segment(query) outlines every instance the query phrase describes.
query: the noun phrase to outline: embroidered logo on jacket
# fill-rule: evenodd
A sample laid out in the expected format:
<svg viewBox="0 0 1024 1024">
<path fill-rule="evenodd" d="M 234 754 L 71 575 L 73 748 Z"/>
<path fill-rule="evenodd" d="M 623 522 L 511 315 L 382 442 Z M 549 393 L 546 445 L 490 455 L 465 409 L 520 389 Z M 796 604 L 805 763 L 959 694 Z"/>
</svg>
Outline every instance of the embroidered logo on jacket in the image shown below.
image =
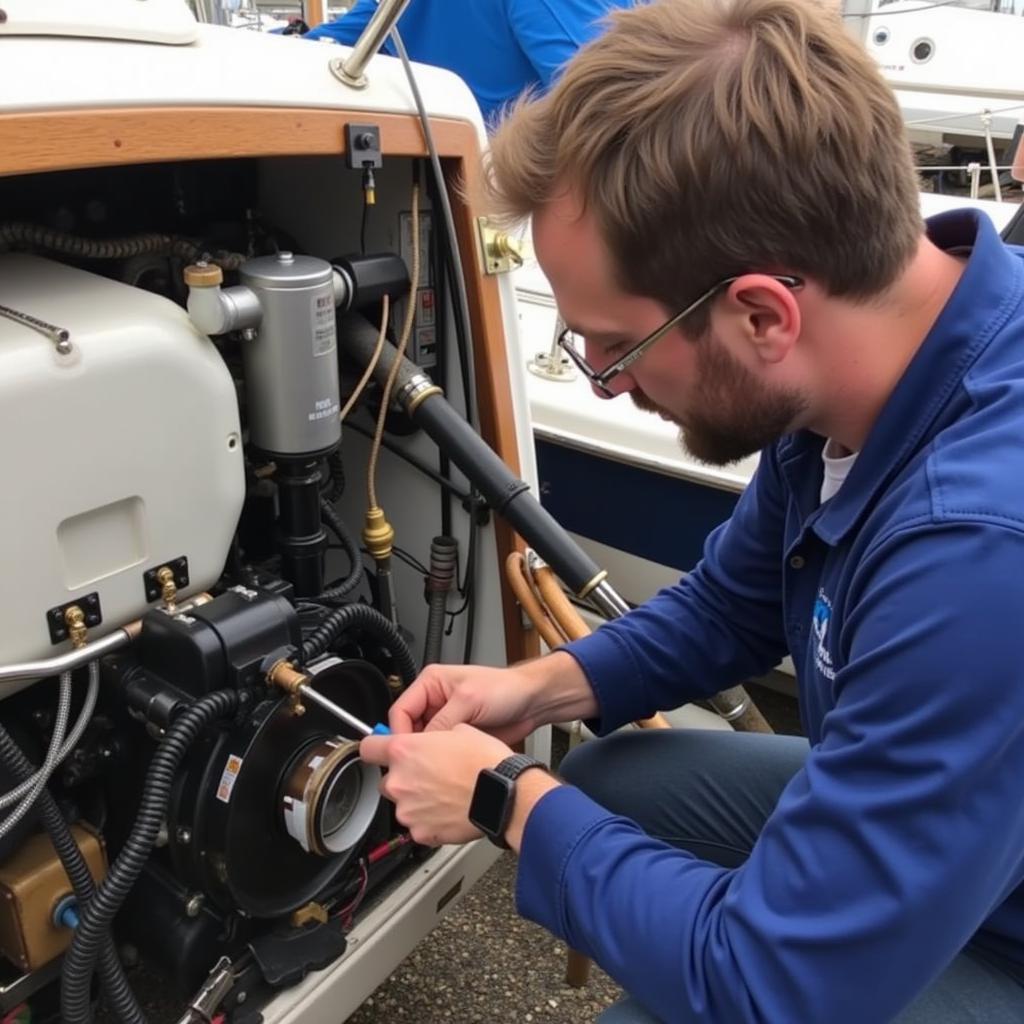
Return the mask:
<svg viewBox="0 0 1024 1024">
<path fill-rule="evenodd" d="M 829 624 L 832 614 L 832 605 L 830 600 L 825 594 L 823 590 L 819 590 L 815 603 L 812 615 L 812 630 L 815 640 L 814 660 L 817 671 L 828 680 L 834 680 L 835 674 L 831 655 L 826 645 Z"/>
</svg>

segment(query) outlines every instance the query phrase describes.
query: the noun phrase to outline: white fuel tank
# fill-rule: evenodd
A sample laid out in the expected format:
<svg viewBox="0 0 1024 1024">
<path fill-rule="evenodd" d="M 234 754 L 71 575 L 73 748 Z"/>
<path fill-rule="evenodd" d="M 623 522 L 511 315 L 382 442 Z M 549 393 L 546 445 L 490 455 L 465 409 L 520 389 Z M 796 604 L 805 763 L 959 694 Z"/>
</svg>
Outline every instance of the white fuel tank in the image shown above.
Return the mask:
<svg viewBox="0 0 1024 1024">
<path fill-rule="evenodd" d="M 97 637 L 139 616 L 149 608 L 144 573 L 179 559 L 187 558 L 190 594 L 212 585 L 223 568 L 244 498 L 244 472 L 238 408 L 232 377 L 212 342 L 194 328 L 184 310 L 160 296 L 40 257 L 0 253 L 0 409 L 0 665 L 48 657 L 68 649 L 68 641 L 53 643 L 48 618 L 54 609 L 95 594 L 103 622 L 89 631 Z M 24 316 L 67 330 L 70 351 L 61 354 L 55 339 Z M 0 684 L 0 698 L 19 685 Z"/>
</svg>

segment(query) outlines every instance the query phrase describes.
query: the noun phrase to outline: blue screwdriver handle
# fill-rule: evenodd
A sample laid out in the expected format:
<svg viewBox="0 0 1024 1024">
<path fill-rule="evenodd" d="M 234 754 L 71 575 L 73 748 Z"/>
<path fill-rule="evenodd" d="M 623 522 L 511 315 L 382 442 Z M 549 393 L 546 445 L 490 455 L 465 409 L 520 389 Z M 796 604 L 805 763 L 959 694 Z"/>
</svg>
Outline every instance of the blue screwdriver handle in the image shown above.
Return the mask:
<svg viewBox="0 0 1024 1024">
<path fill-rule="evenodd" d="M 372 735 L 391 735 L 391 729 L 386 724 L 378 723 L 372 728 Z"/>
</svg>

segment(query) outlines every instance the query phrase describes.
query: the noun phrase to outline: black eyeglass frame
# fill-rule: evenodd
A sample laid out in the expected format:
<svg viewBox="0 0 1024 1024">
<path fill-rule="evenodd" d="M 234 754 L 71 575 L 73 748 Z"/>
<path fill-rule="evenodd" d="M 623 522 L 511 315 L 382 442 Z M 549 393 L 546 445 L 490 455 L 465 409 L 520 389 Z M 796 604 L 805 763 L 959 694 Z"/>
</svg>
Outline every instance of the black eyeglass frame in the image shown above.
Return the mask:
<svg viewBox="0 0 1024 1024">
<path fill-rule="evenodd" d="M 606 397 L 610 398 L 615 396 L 608 386 L 611 381 L 635 362 L 654 344 L 678 324 L 721 290 L 745 275 L 734 275 L 721 280 L 712 286 L 695 300 L 633 346 L 617 360 L 601 371 L 594 369 L 570 339 L 574 332 L 567 327 L 558 335 L 557 344 L 565 352 L 588 381 Z M 792 275 L 769 274 L 768 276 L 794 291 L 799 290 L 805 282 L 802 278 Z"/>
</svg>

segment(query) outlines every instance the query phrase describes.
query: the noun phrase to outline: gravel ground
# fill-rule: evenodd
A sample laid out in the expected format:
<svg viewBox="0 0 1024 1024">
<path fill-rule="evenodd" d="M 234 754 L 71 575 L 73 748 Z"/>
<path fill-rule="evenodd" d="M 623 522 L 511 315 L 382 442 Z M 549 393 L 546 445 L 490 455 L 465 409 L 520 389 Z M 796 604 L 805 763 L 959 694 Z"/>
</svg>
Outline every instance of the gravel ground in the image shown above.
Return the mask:
<svg viewBox="0 0 1024 1024">
<path fill-rule="evenodd" d="M 349 1020 L 350 1024 L 392 1024 L 397 1019 L 426 1024 L 503 1024 L 533 1022 L 540 1024 L 588 1024 L 622 994 L 618 986 L 594 965 L 588 985 L 576 990 L 565 984 L 566 947 L 542 929 L 517 917 L 513 900 L 516 861 L 512 854 L 505 854 L 439 926 Z"/>
</svg>

